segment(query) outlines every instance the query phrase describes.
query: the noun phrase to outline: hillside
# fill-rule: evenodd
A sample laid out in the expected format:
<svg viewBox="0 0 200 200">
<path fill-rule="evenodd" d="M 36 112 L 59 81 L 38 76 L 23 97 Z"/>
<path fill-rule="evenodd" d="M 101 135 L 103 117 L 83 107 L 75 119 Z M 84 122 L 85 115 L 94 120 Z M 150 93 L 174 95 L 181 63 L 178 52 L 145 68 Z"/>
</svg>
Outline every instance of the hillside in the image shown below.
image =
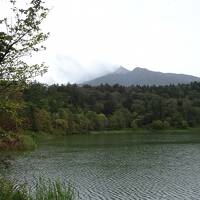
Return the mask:
<svg viewBox="0 0 200 200">
<path fill-rule="evenodd" d="M 151 71 L 147 69 L 138 67 L 131 71 L 128 70 L 122 67 L 119 67 L 115 72 L 108 74 L 92 80 L 83 83 L 84 85 L 86 84 L 90 85 L 95 86 L 102 84 L 107 84 L 112 85 L 117 84 L 125 86 L 138 85 L 168 85 L 172 84 L 176 85 L 180 83 L 181 84 L 186 84 L 188 83 L 197 81 L 198 83 L 200 80 L 200 78 L 194 76 L 182 74 L 165 73 L 159 72 Z"/>
</svg>

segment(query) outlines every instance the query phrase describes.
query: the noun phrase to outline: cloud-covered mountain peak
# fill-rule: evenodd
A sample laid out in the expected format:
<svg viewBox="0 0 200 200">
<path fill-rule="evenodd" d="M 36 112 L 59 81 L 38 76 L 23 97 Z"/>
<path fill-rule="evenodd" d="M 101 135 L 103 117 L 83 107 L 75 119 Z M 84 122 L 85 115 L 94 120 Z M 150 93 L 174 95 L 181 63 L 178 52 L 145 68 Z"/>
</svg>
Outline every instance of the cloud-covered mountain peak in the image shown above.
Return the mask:
<svg viewBox="0 0 200 200">
<path fill-rule="evenodd" d="M 118 74 L 125 74 L 129 72 L 130 72 L 130 71 L 122 66 L 121 66 L 113 73 Z"/>
<path fill-rule="evenodd" d="M 131 71 L 128 70 L 122 67 L 119 67 L 114 73 L 110 73 L 106 75 L 100 77 L 84 83 L 82 84 L 87 84 L 97 86 L 95 85 L 106 84 L 112 85 L 117 84 L 125 86 L 136 85 L 168 85 L 172 84 L 176 85 L 180 83 L 188 83 L 196 81 L 200 82 L 200 78 L 188 75 L 180 74 L 166 73 L 151 71 L 147 69 L 138 67 Z"/>
</svg>

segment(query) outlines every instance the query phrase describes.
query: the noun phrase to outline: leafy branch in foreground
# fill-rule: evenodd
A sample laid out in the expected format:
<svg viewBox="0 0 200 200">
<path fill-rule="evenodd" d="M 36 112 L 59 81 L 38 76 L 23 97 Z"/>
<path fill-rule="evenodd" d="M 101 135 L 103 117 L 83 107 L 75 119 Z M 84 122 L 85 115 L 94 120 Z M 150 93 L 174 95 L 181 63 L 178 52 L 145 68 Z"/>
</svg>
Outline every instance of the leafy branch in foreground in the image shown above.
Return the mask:
<svg viewBox="0 0 200 200">
<path fill-rule="evenodd" d="M 0 19 L 0 119 L 3 119 L 4 123 L 0 124 L 1 129 L 7 127 L 8 125 L 10 130 L 16 130 L 21 121 L 19 114 L 23 105 L 22 100 L 21 93 L 24 88 L 30 80 L 39 75 L 41 75 L 47 71 L 47 67 L 44 63 L 40 64 L 30 64 L 28 60 L 33 54 L 46 49 L 42 44 L 48 37 L 50 33 L 43 33 L 41 29 L 41 25 L 44 20 L 48 15 L 49 9 L 44 6 L 44 2 L 41 0 L 29 0 L 25 1 L 21 9 L 18 4 L 21 1 L 13 0 L 9 0 L 11 7 L 12 12 L 11 17 L 5 17 L 4 19 Z"/>
<path fill-rule="evenodd" d="M 8 17 L 0 20 L 0 30 L 4 30 L 0 32 L 0 81 L 4 83 L 0 87 L 0 93 L 5 91 L 14 83 L 24 83 L 28 81 L 34 77 L 41 75 L 47 71 L 47 67 L 43 64 L 28 64 L 25 59 L 27 56 L 31 57 L 33 53 L 41 50 L 45 50 L 45 47 L 41 43 L 45 41 L 48 37 L 50 33 L 43 33 L 40 27 L 42 22 L 47 16 L 49 9 L 44 7 L 44 3 L 40 0 L 31 0 L 30 4 L 26 4 L 25 8 L 17 8 L 17 0 L 10 0 L 12 13 L 12 18 L 10 21 Z"/>
</svg>

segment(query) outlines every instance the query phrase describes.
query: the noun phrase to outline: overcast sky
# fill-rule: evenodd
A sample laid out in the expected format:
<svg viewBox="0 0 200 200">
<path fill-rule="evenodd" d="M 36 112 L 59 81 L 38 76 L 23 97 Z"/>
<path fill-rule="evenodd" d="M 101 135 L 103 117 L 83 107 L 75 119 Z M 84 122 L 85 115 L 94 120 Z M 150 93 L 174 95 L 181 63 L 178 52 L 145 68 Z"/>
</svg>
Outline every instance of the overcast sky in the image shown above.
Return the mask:
<svg viewBox="0 0 200 200">
<path fill-rule="evenodd" d="M 50 66 L 48 74 L 44 76 L 41 80 L 49 83 L 56 82 L 60 83 L 75 82 L 79 82 L 108 72 L 114 70 L 117 66 L 121 65 L 128 69 L 132 69 L 136 67 L 144 67 L 155 71 L 182 73 L 200 76 L 200 0 L 58 0 L 45 0 L 52 9 L 48 17 L 43 26 L 44 30 L 50 31 L 51 35 L 46 45 L 48 50 L 36 58 L 35 61 L 44 61 Z M 8 0 L 0 0 L 0 16 L 5 15 Z"/>
</svg>

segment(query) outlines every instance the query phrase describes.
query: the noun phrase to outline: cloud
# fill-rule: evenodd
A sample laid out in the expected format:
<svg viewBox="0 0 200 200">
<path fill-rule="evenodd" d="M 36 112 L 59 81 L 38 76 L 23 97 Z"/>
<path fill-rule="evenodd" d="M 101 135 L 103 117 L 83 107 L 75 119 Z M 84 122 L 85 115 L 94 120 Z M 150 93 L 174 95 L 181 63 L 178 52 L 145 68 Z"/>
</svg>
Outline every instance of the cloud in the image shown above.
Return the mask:
<svg viewBox="0 0 200 200">
<path fill-rule="evenodd" d="M 199 9 L 200 5 L 200 0 L 168 0 L 164 1 L 158 0 L 118 0 L 101 0 L 62 0 L 58 1 L 54 0 L 47 0 L 46 3 L 51 10 L 47 18 L 42 25 L 43 32 L 50 32 L 50 38 L 45 42 L 47 49 L 46 54 L 39 53 L 40 58 L 34 57 L 34 63 L 46 62 L 50 67 L 48 73 L 38 80 L 47 83 L 53 83 L 82 82 L 110 72 L 118 66 L 110 63 L 116 63 L 125 67 L 131 70 L 137 66 L 147 68 L 151 70 L 166 72 L 192 74 L 190 75 L 200 76 L 200 61 L 199 57 L 200 47 L 200 27 L 199 23 L 200 17 Z M 0 18 L 9 14 L 9 4 L 7 0 L 0 0 Z"/>
<path fill-rule="evenodd" d="M 102 62 L 94 62 L 90 64 L 86 65 L 82 65 L 76 60 L 68 56 L 62 55 L 58 54 L 60 55 L 57 55 L 51 60 L 50 65 L 48 72 L 41 77 L 37 78 L 38 81 L 49 84 L 57 83 L 60 84 L 75 83 L 79 83 L 90 80 L 99 76 L 106 75 L 104 74 L 110 73 L 117 69 L 118 65 L 111 64 Z"/>
</svg>

